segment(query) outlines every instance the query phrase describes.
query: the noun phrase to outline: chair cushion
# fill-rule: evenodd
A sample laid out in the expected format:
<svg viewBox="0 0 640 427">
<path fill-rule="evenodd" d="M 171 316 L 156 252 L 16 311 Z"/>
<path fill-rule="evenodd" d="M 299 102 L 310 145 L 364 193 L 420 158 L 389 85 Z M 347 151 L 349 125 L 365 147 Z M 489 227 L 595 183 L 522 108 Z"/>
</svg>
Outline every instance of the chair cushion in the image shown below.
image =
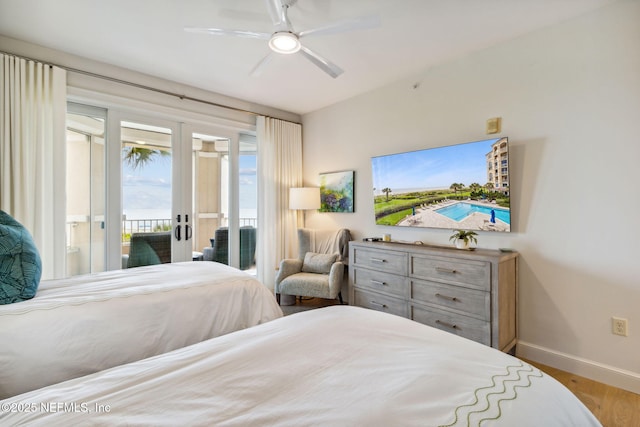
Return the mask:
<svg viewBox="0 0 640 427">
<path fill-rule="evenodd" d="M 325 254 L 319 253 L 307 252 L 304 257 L 302 268 L 302 272 L 312 273 L 327 274 L 329 273 L 333 264 L 337 260 L 338 254 Z"/>
<path fill-rule="evenodd" d="M 279 291 L 281 294 L 292 295 L 298 295 L 311 297 L 334 299 L 337 295 L 330 295 L 331 290 L 329 283 L 329 276 L 324 274 L 310 273 L 303 273 L 305 272 L 292 275 L 284 279 L 279 286 Z"/>
<path fill-rule="evenodd" d="M 135 250 L 132 250 L 130 254 L 128 259 L 127 268 L 131 268 L 136 267 L 161 264 L 161 261 L 158 255 L 152 246 L 144 240 L 140 240 L 136 245 Z"/>
<path fill-rule="evenodd" d="M 40 282 L 42 267 L 41 259 L 31 235 L 25 227 L 5 212 L 0 210 L 0 304 L 8 304 L 30 299 L 34 297 Z"/>
</svg>

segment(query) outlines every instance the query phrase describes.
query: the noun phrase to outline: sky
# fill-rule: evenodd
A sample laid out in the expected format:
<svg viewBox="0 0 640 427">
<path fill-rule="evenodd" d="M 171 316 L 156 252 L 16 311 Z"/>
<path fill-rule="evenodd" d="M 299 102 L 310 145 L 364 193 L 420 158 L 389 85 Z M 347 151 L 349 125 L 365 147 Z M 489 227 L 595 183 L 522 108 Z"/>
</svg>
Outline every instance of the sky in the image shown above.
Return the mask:
<svg viewBox="0 0 640 427">
<path fill-rule="evenodd" d="M 473 182 L 483 185 L 487 183 L 486 162 L 486 154 L 491 151 L 491 145 L 501 138 L 497 138 L 488 140 L 416 151 L 383 156 L 373 157 L 372 162 L 373 185 L 376 194 L 383 194 L 381 190 L 388 187 L 397 194 L 414 189 L 419 190 L 441 188 L 448 188 L 454 183 L 461 183 L 468 187 Z"/>
<path fill-rule="evenodd" d="M 170 218 L 171 206 L 171 185 L 172 181 L 171 170 L 171 162 L 172 158 L 169 156 L 155 156 L 153 160 L 136 169 L 134 169 L 125 162 L 122 163 L 123 209 L 126 214 L 130 214 L 130 211 L 144 209 L 164 210 L 168 211 L 167 218 Z"/>
<path fill-rule="evenodd" d="M 135 211 L 143 210 L 153 210 L 158 214 L 169 219 L 171 211 L 171 188 L 172 184 L 171 167 L 171 157 L 159 156 L 141 168 L 133 170 L 127 163 L 123 162 L 123 210 L 128 216 L 135 215 Z M 241 155 L 239 159 L 240 203 L 240 209 L 256 209 L 257 186 L 256 173 L 256 156 Z"/>
</svg>

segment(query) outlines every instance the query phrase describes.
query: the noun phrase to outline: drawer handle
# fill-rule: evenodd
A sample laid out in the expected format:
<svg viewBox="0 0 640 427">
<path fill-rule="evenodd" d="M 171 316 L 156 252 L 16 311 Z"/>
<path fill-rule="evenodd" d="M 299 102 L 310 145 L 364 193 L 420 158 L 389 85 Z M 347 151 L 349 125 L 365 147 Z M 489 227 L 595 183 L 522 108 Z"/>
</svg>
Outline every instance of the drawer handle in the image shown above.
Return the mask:
<svg viewBox="0 0 640 427">
<path fill-rule="evenodd" d="M 387 286 L 387 283 L 385 282 L 374 280 L 372 278 L 371 283 L 376 285 Z"/>
<path fill-rule="evenodd" d="M 454 274 L 458 273 L 458 271 L 454 269 L 449 269 L 441 267 L 435 267 L 435 270 L 438 272 L 443 273 Z"/>
<path fill-rule="evenodd" d="M 440 298 L 456 302 L 460 300 L 457 299 L 457 297 L 453 297 L 445 295 L 439 294 L 441 293 L 436 293 L 435 296 Z"/>
<path fill-rule="evenodd" d="M 386 259 L 372 258 L 371 259 L 372 262 L 383 263 L 387 262 Z"/>
<path fill-rule="evenodd" d="M 385 304 L 380 303 L 373 301 L 371 301 L 371 304 L 378 307 L 383 308 L 387 308 L 387 305 Z"/>
<path fill-rule="evenodd" d="M 452 329 L 458 329 L 458 328 L 456 324 L 453 324 L 439 320 L 436 320 L 436 323 Z"/>
</svg>

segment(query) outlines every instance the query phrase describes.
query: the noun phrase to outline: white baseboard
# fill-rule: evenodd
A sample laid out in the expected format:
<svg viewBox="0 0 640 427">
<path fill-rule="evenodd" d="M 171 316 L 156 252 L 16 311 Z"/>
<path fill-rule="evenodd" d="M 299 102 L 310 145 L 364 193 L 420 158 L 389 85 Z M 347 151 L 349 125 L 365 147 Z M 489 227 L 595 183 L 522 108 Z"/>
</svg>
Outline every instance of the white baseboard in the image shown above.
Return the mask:
<svg viewBox="0 0 640 427">
<path fill-rule="evenodd" d="M 574 356 L 522 341 L 518 341 L 516 348 L 516 355 L 520 357 L 584 377 L 619 388 L 640 394 L 640 374 L 633 372 L 624 370 Z"/>
</svg>

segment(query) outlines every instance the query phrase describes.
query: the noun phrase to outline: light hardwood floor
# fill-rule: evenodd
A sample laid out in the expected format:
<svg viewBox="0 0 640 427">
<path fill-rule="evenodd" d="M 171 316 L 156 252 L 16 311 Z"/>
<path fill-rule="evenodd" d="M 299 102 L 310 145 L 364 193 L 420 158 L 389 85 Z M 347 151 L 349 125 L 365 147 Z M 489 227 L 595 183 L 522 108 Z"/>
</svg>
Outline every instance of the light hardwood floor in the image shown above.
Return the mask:
<svg viewBox="0 0 640 427">
<path fill-rule="evenodd" d="M 532 361 L 525 360 L 554 378 L 564 385 L 578 397 L 605 427 L 640 427 L 640 395 L 601 383 Z"/>
<path fill-rule="evenodd" d="M 640 427 L 640 395 L 610 386 L 554 368 L 531 361 L 525 360 L 554 378 L 564 385 L 577 396 L 605 427 Z M 330 301 L 317 298 L 299 300 L 296 305 L 282 307 L 285 315 L 316 308 L 337 304 L 339 301 Z"/>
</svg>

